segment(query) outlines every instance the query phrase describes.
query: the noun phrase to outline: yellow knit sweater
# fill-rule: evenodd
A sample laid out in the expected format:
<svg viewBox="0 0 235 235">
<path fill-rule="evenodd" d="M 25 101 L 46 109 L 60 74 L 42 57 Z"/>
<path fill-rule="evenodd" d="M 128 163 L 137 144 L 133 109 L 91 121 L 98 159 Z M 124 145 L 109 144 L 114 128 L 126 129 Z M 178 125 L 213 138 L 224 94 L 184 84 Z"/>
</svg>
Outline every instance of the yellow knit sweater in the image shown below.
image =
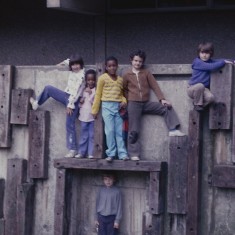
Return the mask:
<svg viewBox="0 0 235 235">
<path fill-rule="evenodd" d="M 117 76 L 117 80 L 114 81 L 107 73 L 105 73 L 99 77 L 98 80 L 95 97 L 94 102 L 92 108 L 92 114 L 96 114 L 99 112 L 100 106 L 101 101 L 108 101 L 121 102 L 125 102 L 126 104 L 126 99 L 123 94 L 123 78 L 119 76 Z"/>
</svg>

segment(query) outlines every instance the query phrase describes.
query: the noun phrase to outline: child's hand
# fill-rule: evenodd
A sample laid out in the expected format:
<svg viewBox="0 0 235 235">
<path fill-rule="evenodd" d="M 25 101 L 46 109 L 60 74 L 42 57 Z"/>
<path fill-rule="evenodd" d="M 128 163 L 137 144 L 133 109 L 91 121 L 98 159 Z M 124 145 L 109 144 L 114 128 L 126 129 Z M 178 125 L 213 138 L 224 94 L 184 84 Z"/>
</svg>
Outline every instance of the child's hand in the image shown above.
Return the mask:
<svg viewBox="0 0 235 235">
<path fill-rule="evenodd" d="M 90 88 L 88 86 L 85 90 L 85 92 L 87 92 L 90 96 L 92 92 Z"/>
<path fill-rule="evenodd" d="M 127 104 L 125 102 L 121 102 L 119 106 L 121 106 L 118 108 L 126 108 Z"/>
<path fill-rule="evenodd" d="M 94 119 L 96 119 L 98 115 L 99 114 L 92 114 Z"/>
<path fill-rule="evenodd" d="M 166 106 L 170 109 L 172 106 L 170 102 L 166 100 L 162 99 L 161 102 L 162 105 Z"/>
<path fill-rule="evenodd" d="M 73 109 L 67 107 L 66 112 L 69 116 L 71 116 L 73 112 Z"/>
<path fill-rule="evenodd" d="M 225 63 L 228 64 L 233 64 L 233 62 L 228 60 L 225 60 Z"/>
<path fill-rule="evenodd" d="M 114 228 L 119 229 L 119 225 L 116 221 L 114 224 Z"/>
<path fill-rule="evenodd" d="M 84 103 L 85 99 L 83 96 L 81 99 L 80 97 L 79 103 L 82 104 Z"/>
<path fill-rule="evenodd" d="M 99 223 L 96 219 L 95 224 L 95 226 L 99 226 Z"/>
</svg>

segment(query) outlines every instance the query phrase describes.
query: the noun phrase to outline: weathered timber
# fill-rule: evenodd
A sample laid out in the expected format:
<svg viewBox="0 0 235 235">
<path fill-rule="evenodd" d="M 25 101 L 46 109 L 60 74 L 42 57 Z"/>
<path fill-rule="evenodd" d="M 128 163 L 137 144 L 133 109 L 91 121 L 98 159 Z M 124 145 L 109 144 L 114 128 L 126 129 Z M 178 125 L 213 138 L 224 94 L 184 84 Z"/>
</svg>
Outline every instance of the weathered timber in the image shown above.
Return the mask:
<svg viewBox="0 0 235 235">
<path fill-rule="evenodd" d="M 11 109 L 11 114 L 10 123 L 13 124 L 19 124 L 26 125 L 28 124 L 30 105 L 29 100 L 33 93 L 33 90 L 29 89 L 14 89 L 12 90 Z"/>
<path fill-rule="evenodd" d="M 0 84 L 0 148 L 7 148 L 11 147 L 11 135 L 10 114 L 11 93 L 12 83 L 12 78 L 13 70 L 12 66 L 7 65 L 5 66 L 0 66 L 0 77 L 1 75 Z"/>
<path fill-rule="evenodd" d="M 235 163 L 235 108 L 233 108 L 233 119 L 232 134 L 232 162 Z"/>
<path fill-rule="evenodd" d="M 150 172 L 149 189 L 149 206 L 152 213 L 153 214 L 159 214 L 159 180 L 160 176 L 158 175 L 161 173 L 157 172 Z"/>
<path fill-rule="evenodd" d="M 10 235 L 14 235 L 18 234 L 16 229 L 18 213 L 17 212 L 17 189 L 18 185 L 19 185 L 26 182 L 27 172 L 27 161 L 24 159 L 15 158 L 17 159 L 9 159 L 7 165 L 7 177 L 5 190 L 4 205 L 5 230 L 5 234 Z"/>
<path fill-rule="evenodd" d="M 168 234 L 173 235 L 185 235 L 186 233 L 186 215 L 178 214 L 170 214 L 170 233 Z"/>
<path fill-rule="evenodd" d="M 5 184 L 5 180 L 4 179 L 0 179 L 0 219 L 3 218 L 3 210 L 4 196 Z"/>
<path fill-rule="evenodd" d="M 141 161 L 137 162 L 133 161 L 127 161 L 115 160 L 111 163 L 108 163 L 106 160 L 102 159 L 74 159 L 60 158 L 62 159 L 58 159 L 54 160 L 54 167 L 61 169 L 85 169 L 104 170 L 108 170 L 129 171 L 161 171 L 162 167 L 165 163 L 164 162 L 150 161 Z"/>
<path fill-rule="evenodd" d="M 17 235 L 31 235 L 33 232 L 33 227 L 32 225 L 34 221 L 33 220 L 34 215 L 33 211 L 34 205 L 34 184 L 30 183 L 26 183 L 18 185 L 17 190 L 17 224 L 16 228 L 17 232 Z"/>
<path fill-rule="evenodd" d="M 210 106 L 209 127 L 211 129 L 230 129 L 231 127 L 231 115 L 232 109 L 231 111 L 232 90 L 233 70 L 233 66 L 229 64 L 228 64 L 218 71 L 212 73 L 211 76 L 211 80 L 210 89 L 212 93 L 215 97 L 215 103 L 214 103 Z"/>
<path fill-rule="evenodd" d="M 142 235 L 163 235 L 164 233 L 164 216 L 162 215 L 153 215 L 150 213 L 145 213 L 143 214 L 142 223 Z"/>
<path fill-rule="evenodd" d="M 0 235 L 6 235 L 5 232 L 5 219 L 1 219 L 0 217 Z"/>
<path fill-rule="evenodd" d="M 189 116 L 189 127 L 188 136 L 189 140 L 188 169 L 188 208 L 186 218 L 186 235 L 199 235 L 199 219 L 200 191 L 200 172 L 201 166 L 200 168 L 201 158 L 200 160 L 202 143 L 201 144 L 202 128 L 202 114 L 196 111 L 190 111 Z"/>
<path fill-rule="evenodd" d="M 100 111 L 95 121 L 94 128 L 94 157 L 97 158 L 101 158 L 103 157 L 104 143 L 103 119 L 102 118 L 101 112 Z M 97 77 L 101 75 L 104 71 L 104 67 L 102 63 L 97 63 L 96 65 Z"/>
<path fill-rule="evenodd" d="M 188 176 L 187 172 L 188 156 L 188 136 L 182 137 L 170 137 L 170 155 L 168 169 L 168 198 L 167 211 L 170 213 L 181 214 L 185 214 L 187 210 L 187 180 Z"/>
<path fill-rule="evenodd" d="M 30 112 L 29 123 L 29 177 L 32 178 L 47 178 L 48 176 L 48 167 L 49 135 L 49 122 L 50 120 L 48 111 L 35 111 L 31 110 Z"/>
<path fill-rule="evenodd" d="M 56 187 L 55 198 L 54 217 L 55 217 L 54 222 L 54 235 L 64 235 L 68 234 L 67 231 L 68 226 L 66 220 L 66 209 L 68 205 L 66 205 L 65 189 L 66 187 L 66 170 L 64 169 L 57 169 L 56 172 Z"/>
<path fill-rule="evenodd" d="M 214 187 L 227 188 L 235 188 L 235 166 L 231 165 L 215 165 L 212 172 L 212 184 Z"/>
</svg>

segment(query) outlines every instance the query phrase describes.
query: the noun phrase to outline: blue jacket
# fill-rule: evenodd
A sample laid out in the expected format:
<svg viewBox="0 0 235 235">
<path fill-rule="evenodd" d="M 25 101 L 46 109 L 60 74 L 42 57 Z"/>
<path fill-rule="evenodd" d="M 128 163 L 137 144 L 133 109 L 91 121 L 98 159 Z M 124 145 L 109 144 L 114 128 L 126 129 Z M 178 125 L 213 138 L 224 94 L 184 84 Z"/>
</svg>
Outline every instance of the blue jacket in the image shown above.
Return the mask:
<svg viewBox="0 0 235 235">
<path fill-rule="evenodd" d="M 189 81 L 189 85 L 194 85 L 200 83 L 202 83 L 205 87 L 209 88 L 210 84 L 210 77 L 211 71 L 213 71 L 219 69 L 225 65 L 225 61 L 223 59 L 215 60 L 210 59 L 207 61 L 206 62 L 197 57 L 193 62 L 192 65 L 192 76 L 190 80 Z"/>
</svg>

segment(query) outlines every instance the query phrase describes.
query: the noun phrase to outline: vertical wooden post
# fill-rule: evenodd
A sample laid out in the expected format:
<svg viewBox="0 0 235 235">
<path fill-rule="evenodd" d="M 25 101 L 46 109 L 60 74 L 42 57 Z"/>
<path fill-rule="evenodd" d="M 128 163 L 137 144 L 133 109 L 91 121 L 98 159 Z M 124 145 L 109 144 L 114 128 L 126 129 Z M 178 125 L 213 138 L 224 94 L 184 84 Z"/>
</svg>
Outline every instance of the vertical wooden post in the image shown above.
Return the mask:
<svg viewBox="0 0 235 235">
<path fill-rule="evenodd" d="M 33 232 L 33 225 L 32 227 L 33 222 L 33 218 L 34 198 L 34 184 L 30 183 L 25 183 L 17 186 L 17 192 L 17 235 L 31 235 Z"/>
<path fill-rule="evenodd" d="M 55 216 L 54 223 L 54 235 L 67 235 L 67 228 L 68 228 L 65 217 L 66 217 L 66 210 L 67 206 L 65 201 L 65 197 L 66 179 L 66 170 L 64 169 L 57 169 L 56 172 L 56 190 L 55 199 L 54 218 Z"/>
<path fill-rule="evenodd" d="M 0 219 L 3 218 L 3 210 L 4 196 L 5 182 L 5 180 L 4 179 L 0 179 Z"/>
<path fill-rule="evenodd" d="M 6 65 L 8 66 L 0 66 L 0 117 L 0 148 L 6 148 L 11 147 L 11 135 L 10 116 L 10 106 L 11 98 L 12 78 L 13 70 L 12 66 Z"/>
<path fill-rule="evenodd" d="M 232 162 L 235 163 L 235 108 L 233 108 L 233 119 L 232 134 Z"/>
<path fill-rule="evenodd" d="M 170 156 L 168 168 L 168 195 L 167 212 L 175 214 L 185 214 L 187 210 L 187 181 L 188 175 L 187 171 L 188 157 L 188 137 L 187 136 L 183 137 L 170 137 Z"/>
<path fill-rule="evenodd" d="M 30 105 L 29 100 L 33 93 L 33 90 L 29 89 L 14 89 L 12 90 L 11 109 L 11 116 L 10 123 L 13 124 L 21 124 L 26 125 L 28 124 Z"/>
<path fill-rule="evenodd" d="M 186 218 L 186 235 L 199 235 L 199 207 L 200 203 L 199 186 L 200 177 L 199 172 L 200 166 L 201 144 L 200 140 L 202 135 L 202 118 L 200 113 L 196 111 L 190 111 L 189 116 L 189 130 L 188 135 L 189 139 L 189 143 L 188 166 L 188 210 Z"/>
<path fill-rule="evenodd" d="M 95 119 L 94 132 L 95 133 L 94 140 L 94 154 L 95 158 L 101 158 L 103 157 L 104 143 L 103 119 L 102 118 L 101 111 L 100 111 L 96 120 Z M 104 67 L 102 63 L 98 63 L 100 64 L 96 64 L 97 77 L 99 77 L 104 71 Z"/>
<path fill-rule="evenodd" d="M 5 220 L 0 218 L 0 235 L 5 235 Z"/>
<path fill-rule="evenodd" d="M 35 111 L 31 110 L 30 112 L 29 125 L 29 177 L 32 178 L 47 178 L 48 176 L 48 159 L 49 131 L 49 112 L 47 111 Z"/>
<path fill-rule="evenodd" d="M 10 235 L 17 235 L 17 229 L 16 231 L 17 223 L 17 215 L 18 217 L 17 208 L 17 186 L 25 182 L 26 182 L 27 172 L 27 161 L 24 159 L 15 158 L 17 159 L 9 159 L 7 165 L 7 176 L 5 192 L 4 202 L 4 206 L 5 228 L 5 234 Z"/>
<path fill-rule="evenodd" d="M 210 106 L 210 110 L 209 125 L 210 129 L 230 129 L 231 127 L 231 108 L 232 92 L 233 70 L 233 66 L 229 64 L 225 66 L 221 69 L 211 74 L 211 80 L 210 89 L 212 93 L 215 97 L 215 103 Z"/>
</svg>

